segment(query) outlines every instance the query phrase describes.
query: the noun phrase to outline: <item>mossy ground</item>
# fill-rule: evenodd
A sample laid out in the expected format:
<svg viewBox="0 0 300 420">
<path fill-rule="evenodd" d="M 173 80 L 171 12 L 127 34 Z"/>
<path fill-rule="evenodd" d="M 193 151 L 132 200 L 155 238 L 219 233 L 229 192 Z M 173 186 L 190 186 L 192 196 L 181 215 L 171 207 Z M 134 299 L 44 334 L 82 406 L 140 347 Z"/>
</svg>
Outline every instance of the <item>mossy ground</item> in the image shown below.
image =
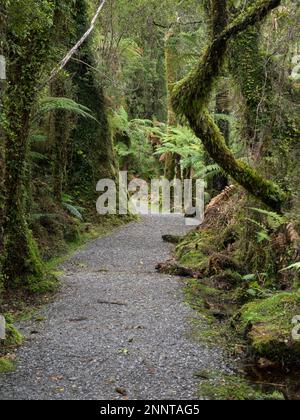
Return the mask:
<svg viewBox="0 0 300 420">
<path fill-rule="evenodd" d="M 21 345 L 23 341 L 23 337 L 20 333 L 14 326 L 13 324 L 14 320 L 13 316 L 9 314 L 5 314 L 6 326 L 6 336 L 5 340 L 1 340 L 0 343 L 0 357 L 5 355 L 16 347 L 20 346 Z M 3 367 L 4 365 L 8 366 L 10 361 L 9 359 L 5 358 L 1 358 Z M 1 364 L 0 366 L 0 373 L 1 371 Z"/>
<path fill-rule="evenodd" d="M 13 372 L 15 369 L 15 363 L 10 359 L 6 357 L 0 357 L 0 374 Z"/>
<path fill-rule="evenodd" d="M 233 375 L 217 375 L 215 377 L 206 381 L 201 383 L 198 390 L 200 396 L 212 400 L 235 400 L 239 401 L 256 400 L 284 400 L 283 394 L 277 391 L 273 391 L 269 393 L 264 392 L 258 388 L 254 388 L 248 381 L 240 377 Z"/>
<path fill-rule="evenodd" d="M 200 396 L 212 400 L 283 400 L 286 398 L 281 391 L 284 380 L 276 380 L 278 386 L 275 384 L 271 386 L 267 385 L 273 379 L 269 377 L 264 378 L 264 372 L 260 371 L 258 375 L 249 375 L 243 368 L 243 364 L 245 359 L 247 346 L 243 338 L 242 334 L 238 334 L 232 327 L 232 317 L 236 312 L 239 293 L 234 290 L 230 293 L 221 291 L 202 283 L 195 279 L 186 280 L 185 294 L 187 303 L 200 313 L 201 319 L 194 319 L 191 321 L 193 338 L 215 348 L 217 342 L 232 358 L 232 354 L 237 359 L 241 357 L 242 365 L 236 364 L 236 373 L 231 375 L 221 374 L 217 372 L 196 373 L 195 376 L 201 380 L 198 391 Z M 258 377 L 262 381 L 260 385 L 257 385 Z M 289 394 L 294 396 L 294 390 Z"/>
<path fill-rule="evenodd" d="M 297 371 L 300 358 L 300 342 L 292 341 L 293 318 L 300 314 L 300 295 L 295 286 L 298 276 L 296 272 L 288 272 L 282 269 L 289 265 L 293 256 L 293 244 L 289 239 L 284 223 L 274 229 L 268 222 L 274 218 L 266 211 L 265 216 L 249 210 L 249 201 L 238 192 L 231 198 L 220 201 L 207 213 L 205 221 L 201 228 L 188 234 L 177 245 L 175 254 L 180 266 L 187 267 L 194 272 L 194 278 L 185 280 L 185 294 L 187 303 L 200 313 L 200 319 L 193 320 L 193 337 L 213 346 L 217 343 L 239 362 L 237 370 L 240 375 L 202 383 L 201 396 L 206 395 L 211 399 L 266 399 L 257 393 L 256 383 L 262 384 L 263 391 L 285 390 L 285 396 L 298 399 L 299 391 L 287 369 Z M 268 232 L 269 237 L 263 241 L 258 238 L 261 228 Z M 258 223 L 249 225 L 245 218 L 245 214 Z M 271 387 L 264 386 L 271 383 L 276 385 Z"/>
<path fill-rule="evenodd" d="M 251 302 L 243 306 L 238 313 L 235 318 L 237 330 L 246 337 L 250 344 L 252 350 L 257 356 L 266 357 L 274 361 L 297 364 L 299 364 L 300 356 L 300 340 L 293 339 L 292 334 L 293 326 L 292 322 L 295 317 L 300 315 L 300 292 L 280 292 L 269 298 Z"/>
</svg>

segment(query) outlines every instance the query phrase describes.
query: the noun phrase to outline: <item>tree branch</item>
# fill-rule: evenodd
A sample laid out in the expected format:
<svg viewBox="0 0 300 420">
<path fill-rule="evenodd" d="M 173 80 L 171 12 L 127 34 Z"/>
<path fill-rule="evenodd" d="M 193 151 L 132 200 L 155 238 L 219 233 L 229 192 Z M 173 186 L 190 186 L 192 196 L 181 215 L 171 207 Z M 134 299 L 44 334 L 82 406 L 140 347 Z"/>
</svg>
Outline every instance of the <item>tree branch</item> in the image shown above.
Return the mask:
<svg viewBox="0 0 300 420">
<path fill-rule="evenodd" d="M 104 6 L 105 6 L 106 0 L 102 0 L 92 20 L 89 28 L 88 29 L 80 39 L 61 61 L 58 65 L 58 66 L 53 69 L 49 78 L 47 81 L 47 84 L 51 82 L 58 74 L 61 70 L 65 67 L 72 57 L 85 41 L 87 39 L 94 29 L 97 20 Z"/>
<path fill-rule="evenodd" d="M 227 146 L 224 138 L 207 109 L 208 104 L 213 90 L 213 84 L 219 77 L 227 52 L 228 44 L 232 37 L 245 30 L 250 26 L 264 19 L 270 11 L 281 5 L 281 0 L 262 0 L 242 13 L 231 23 L 213 40 L 200 60 L 198 67 L 174 87 L 172 98 L 173 108 L 178 114 L 186 117 L 196 135 L 202 142 L 210 155 L 226 172 L 249 192 L 275 210 L 280 210 L 287 197 L 276 184 L 265 179 L 253 169 L 242 161 L 236 160 L 234 155 Z"/>
</svg>

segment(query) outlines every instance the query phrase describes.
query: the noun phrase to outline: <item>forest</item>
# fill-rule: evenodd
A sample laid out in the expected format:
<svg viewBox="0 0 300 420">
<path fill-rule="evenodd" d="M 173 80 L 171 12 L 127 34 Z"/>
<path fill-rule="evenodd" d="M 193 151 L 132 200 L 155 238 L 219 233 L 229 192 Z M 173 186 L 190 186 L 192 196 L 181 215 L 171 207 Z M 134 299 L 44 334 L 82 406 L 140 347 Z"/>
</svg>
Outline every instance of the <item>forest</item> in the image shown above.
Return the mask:
<svg viewBox="0 0 300 420">
<path fill-rule="evenodd" d="M 0 400 L 40 399 L 125 400 L 300 400 L 300 179 L 300 3 L 296 0 L 0 0 Z M 99 211 L 100 180 L 105 180 L 117 193 L 122 186 L 120 172 L 140 188 L 156 180 L 170 184 L 203 182 L 204 218 L 198 226 L 185 207 L 178 215 L 173 187 L 170 192 L 170 211 L 165 214 L 140 215 L 133 211 L 123 211 L 120 193 L 115 211 Z M 200 200 L 199 191 L 193 186 L 191 194 L 192 208 Z M 122 198 L 128 201 L 135 190 L 129 189 Z M 147 209 L 154 196 L 146 192 Z M 157 208 L 164 207 L 158 191 Z"/>
</svg>

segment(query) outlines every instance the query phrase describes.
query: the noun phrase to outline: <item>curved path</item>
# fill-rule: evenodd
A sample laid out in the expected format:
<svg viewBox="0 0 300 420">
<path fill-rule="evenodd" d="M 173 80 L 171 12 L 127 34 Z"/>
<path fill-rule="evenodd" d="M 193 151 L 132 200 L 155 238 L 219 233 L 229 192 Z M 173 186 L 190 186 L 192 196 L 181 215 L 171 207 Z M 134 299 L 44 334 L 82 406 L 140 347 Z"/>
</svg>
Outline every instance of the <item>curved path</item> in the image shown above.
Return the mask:
<svg viewBox="0 0 300 420">
<path fill-rule="evenodd" d="M 226 368 L 221 351 L 209 349 L 191 338 L 191 319 L 200 317 L 183 302 L 182 281 L 178 278 L 156 273 L 155 264 L 170 257 L 171 247 L 161 240 L 163 234 L 183 234 L 186 229 L 180 216 L 146 217 L 140 223 L 132 223 L 109 236 L 92 241 L 64 264 L 63 287 L 55 302 L 45 307 L 38 316 L 46 318 L 43 322 L 31 321 L 23 322 L 20 327 L 27 340 L 25 345 L 17 351 L 18 366 L 16 372 L 0 376 L 0 399 L 80 399 L 85 400 L 146 399 L 150 400 L 167 399 L 196 399 L 197 383 L 195 372 L 203 369 L 215 371 Z"/>
</svg>

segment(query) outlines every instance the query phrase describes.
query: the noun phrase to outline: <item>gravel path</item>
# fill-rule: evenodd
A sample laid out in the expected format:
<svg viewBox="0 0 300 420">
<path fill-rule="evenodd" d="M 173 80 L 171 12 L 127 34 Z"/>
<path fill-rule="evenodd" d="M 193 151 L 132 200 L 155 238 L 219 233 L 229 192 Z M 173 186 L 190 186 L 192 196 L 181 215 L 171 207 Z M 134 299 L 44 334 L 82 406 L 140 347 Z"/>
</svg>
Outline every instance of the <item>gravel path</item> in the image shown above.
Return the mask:
<svg viewBox="0 0 300 420">
<path fill-rule="evenodd" d="M 171 247 L 161 240 L 162 234 L 181 234 L 186 230 L 183 219 L 177 216 L 148 217 L 139 223 L 133 223 L 107 237 L 97 239 L 78 252 L 64 265 L 63 288 L 55 302 L 48 305 L 38 314 L 45 318 L 44 322 L 30 321 L 23 322 L 20 328 L 28 339 L 25 345 L 17 351 L 18 365 L 16 372 L 0 376 L 0 399 L 42 399 L 113 400 L 127 398 L 137 400 L 194 399 L 198 381 L 195 377 L 195 371 L 227 369 L 221 353 L 218 349 L 212 350 L 192 339 L 190 320 L 200 316 L 183 303 L 182 281 L 174 276 L 156 274 L 155 264 L 170 257 Z"/>
</svg>

